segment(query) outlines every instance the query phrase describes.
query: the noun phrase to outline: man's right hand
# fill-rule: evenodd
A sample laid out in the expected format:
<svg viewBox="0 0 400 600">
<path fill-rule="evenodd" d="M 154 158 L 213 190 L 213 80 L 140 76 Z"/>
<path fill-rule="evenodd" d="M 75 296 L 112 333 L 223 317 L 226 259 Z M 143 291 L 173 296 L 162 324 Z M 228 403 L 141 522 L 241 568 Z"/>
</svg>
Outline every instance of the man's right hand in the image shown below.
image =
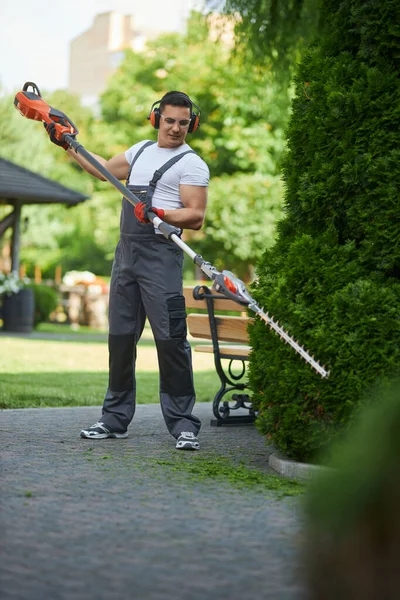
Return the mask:
<svg viewBox="0 0 400 600">
<path fill-rule="evenodd" d="M 136 217 L 141 223 L 146 224 L 151 222 L 148 216 L 148 213 L 151 212 L 161 219 L 164 219 L 165 214 L 165 210 L 152 207 L 151 208 L 144 202 L 140 201 L 135 205 L 134 212 Z"/>
<path fill-rule="evenodd" d="M 71 120 L 67 116 L 66 114 L 52 107 L 50 107 L 49 117 L 53 119 L 53 121 L 49 123 L 44 123 L 44 126 L 49 136 L 52 143 L 63 148 L 66 150 L 70 147 L 64 139 L 64 135 L 67 134 L 75 138 L 78 133 L 78 130 Z M 64 129 L 63 133 L 58 140 L 56 136 L 57 130 L 57 126 Z"/>
<path fill-rule="evenodd" d="M 64 141 L 56 139 L 56 124 L 54 123 L 46 124 L 48 123 L 43 123 L 45 129 L 49 136 L 52 143 L 65 149 L 66 151 L 69 147 L 68 144 Z"/>
</svg>

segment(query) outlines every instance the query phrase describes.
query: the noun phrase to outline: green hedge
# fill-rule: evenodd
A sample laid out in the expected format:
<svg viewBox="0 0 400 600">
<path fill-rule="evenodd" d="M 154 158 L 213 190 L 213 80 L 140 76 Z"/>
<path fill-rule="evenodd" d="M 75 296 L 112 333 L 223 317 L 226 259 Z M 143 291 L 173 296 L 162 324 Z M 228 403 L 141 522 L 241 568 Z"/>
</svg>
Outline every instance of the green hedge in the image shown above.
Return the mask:
<svg viewBox="0 0 400 600">
<path fill-rule="evenodd" d="M 258 266 L 258 280 L 253 290 L 257 300 L 310 349 L 331 371 L 330 377 L 324 381 L 260 322 L 250 329 L 253 348 L 249 370 L 254 404 L 259 410 L 258 428 L 293 458 L 309 460 L 346 427 L 370 386 L 380 379 L 387 379 L 400 372 L 400 201 L 400 147 L 399 143 L 400 101 L 400 52 L 399 3 L 389 0 L 348 0 L 342 3 L 326 0 L 324 4 L 325 35 L 309 49 L 298 70 L 292 116 L 288 130 L 288 152 L 284 166 L 285 200 L 285 219 L 279 223 L 276 246 L 265 252 Z"/>
<path fill-rule="evenodd" d="M 333 449 L 332 455 L 327 461 L 330 468 L 314 477 L 308 489 L 304 504 L 305 514 L 305 532 L 302 552 L 304 573 L 310 600 L 318 598 L 325 600 L 350 600 L 372 598 L 398 599 L 399 593 L 398 562 L 398 549 L 400 545 L 400 481 L 398 476 L 400 455 L 400 381 L 395 381 L 389 386 L 379 386 L 371 391 L 371 403 L 353 424 L 345 439 Z M 382 578 L 382 567 L 386 572 Z"/>
</svg>

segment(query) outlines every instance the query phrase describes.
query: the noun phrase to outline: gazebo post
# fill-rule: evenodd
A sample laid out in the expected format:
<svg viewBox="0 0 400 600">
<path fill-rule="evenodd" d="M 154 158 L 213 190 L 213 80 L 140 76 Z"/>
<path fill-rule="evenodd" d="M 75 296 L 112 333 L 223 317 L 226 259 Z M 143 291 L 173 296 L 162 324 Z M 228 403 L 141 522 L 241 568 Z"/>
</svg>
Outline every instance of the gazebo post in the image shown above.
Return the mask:
<svg viewBox="0 0 400 600">
<path fill-rule="evenodd" d="M 14 207 L 13 216 L 14 214 L 13 230 L 11 242 L 11 272 L 15 274 L 18 278 L 19 276 L 20 258 L 19 254 L 20 248 L 20 228 L 21 208 L 22 204 L 20 200 L 17 199 L 13 201 Z"/>
</svg>

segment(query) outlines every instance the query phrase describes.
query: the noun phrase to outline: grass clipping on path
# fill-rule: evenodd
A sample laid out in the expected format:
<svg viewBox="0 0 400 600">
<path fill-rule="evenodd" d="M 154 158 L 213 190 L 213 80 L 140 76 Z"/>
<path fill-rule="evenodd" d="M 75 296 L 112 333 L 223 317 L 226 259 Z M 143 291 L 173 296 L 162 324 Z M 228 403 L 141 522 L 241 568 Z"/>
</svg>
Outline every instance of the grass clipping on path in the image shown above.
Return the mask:
<svg viewBox="0 0 400 600">
<path fill-rule="evenodd" d="M 306 488 L 304 484 L 294 480 L 285 479 L 275 475 L 270 475 L 246 466 L 243 462 L 239 464 L 235 464 L 227 458 L 223 457 L 215 458 L 203 453 L 183 453 L 176 456 L 172 456 L 167 460 L 155 459 L 156 464 L 167 467 L 175 475 L 185 477 L 189 474 L 193 480 L 202 481 L 213 479 L 217 481 L 225 480 L 239 489 L 252 489 L 259 492 L 272 491 L 276 493 L 279 497 L 288 496 L 296 496 L 304 493 Z"/>
<path fill-rule="evenodd" d="M 104 454 L 104 447 L 89 446 L 82 454 L 85 459 L 96 464 L 96 468 L 104 471 L 120 469 L 128 470 L 136 485 L 140 486 L 148 479 L 157 479 L 161 482 L 172 481 L 177 484 L 190 482 L 190 484 L 208 484 L 213 483 L 217 486 L 225 485 L 227 493 L 234 491 L 251 491 L 257 493 L 267 494 L 279 499 L 290 496 L 298 496 L 304 493 L 307 488 L 305 483 L 260 471 L 256 468 L 247 466 L 245 459 L 238 463 L 229 457 L 214 454 L 203 450 L 199 452 L 173 451 L 165 459 L 141 454 L 139 460 L 133 460 L 131 455 L 126 455 L 124 460 L 119 456 L 115 462 L 113 454 Z M 112 462 L 113 466 L 108 465 Z"/>
</svg>

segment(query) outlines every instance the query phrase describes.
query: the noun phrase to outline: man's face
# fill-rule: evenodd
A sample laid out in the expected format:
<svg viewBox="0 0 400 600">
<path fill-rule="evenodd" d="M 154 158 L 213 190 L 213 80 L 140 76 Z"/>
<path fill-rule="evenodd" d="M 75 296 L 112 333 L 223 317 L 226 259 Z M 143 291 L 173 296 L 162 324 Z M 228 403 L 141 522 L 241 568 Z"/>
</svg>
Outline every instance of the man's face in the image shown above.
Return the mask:
<svg viewBox="0 0 400 600">
<path fill-rule="evenodd" d="M 190 109 L 187 107 L 166 105 L 163 110 L 160 116 L 160 124 L 158 132 L 158 143 L 159 147 L 170 148 L 178 147 L 184 143 L 188 130 L 190 119 Z"/>
</svg>

